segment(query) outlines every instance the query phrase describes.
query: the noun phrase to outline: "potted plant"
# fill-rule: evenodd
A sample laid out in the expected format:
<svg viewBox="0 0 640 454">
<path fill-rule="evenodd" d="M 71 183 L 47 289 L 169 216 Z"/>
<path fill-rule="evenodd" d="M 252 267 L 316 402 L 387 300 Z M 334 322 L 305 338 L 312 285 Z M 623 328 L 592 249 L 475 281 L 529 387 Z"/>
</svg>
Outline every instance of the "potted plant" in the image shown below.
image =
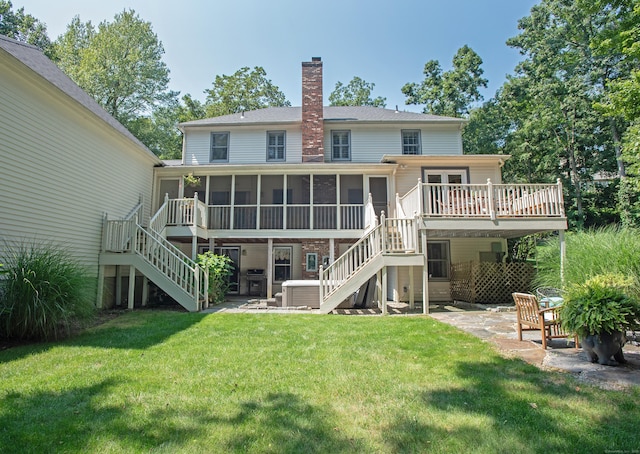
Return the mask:
<svg viewBox="0 0 640 454">
<path fill-rule="evenodd" d="M 582 345 L 591 361 L 606 365 L 617 365 L 611 360 L 613 356 L 618 363 L 626 362 L 623 355 L 622 348 L 626 341 L 626 331 L 638 328 L 640 320 L 640 303 L 631 290 L 633 281 L 620 274 L 603 274 L 594 276 L 583 283 L 569 286 L 564 294 L 564 303 L 559 309 L 559 316 L 563 326 L 567 330 L 577 334 L 581 339 Z"/>
</svg>

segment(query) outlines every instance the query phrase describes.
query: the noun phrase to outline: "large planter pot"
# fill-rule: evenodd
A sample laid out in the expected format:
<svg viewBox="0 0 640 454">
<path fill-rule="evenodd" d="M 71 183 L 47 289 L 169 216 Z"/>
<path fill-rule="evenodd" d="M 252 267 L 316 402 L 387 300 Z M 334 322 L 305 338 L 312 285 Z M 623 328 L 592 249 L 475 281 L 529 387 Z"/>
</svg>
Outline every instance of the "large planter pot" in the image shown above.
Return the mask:
<svg viewBox="0 0 640 454">
<path fill-rule="evenodd" d="M 626 342 L 626 334 L 620 331 L 616 331 L 612 333 L 603 333 L 587 336 L 581 339 L 582 346 L 591 362 L 597 362 L 600 364 L 614 366 L 620 364 L 626 363 L 623 354 L 622 348 Z M 616 360 L 612 361 L 612 356 Z"/>
</svg>

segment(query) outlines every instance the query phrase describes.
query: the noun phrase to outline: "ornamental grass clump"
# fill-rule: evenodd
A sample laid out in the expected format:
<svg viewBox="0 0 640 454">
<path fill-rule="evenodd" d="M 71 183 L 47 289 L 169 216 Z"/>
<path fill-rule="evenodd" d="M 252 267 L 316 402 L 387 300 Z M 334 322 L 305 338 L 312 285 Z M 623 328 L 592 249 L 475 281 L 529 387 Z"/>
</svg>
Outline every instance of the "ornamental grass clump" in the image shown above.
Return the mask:
<svg viewBox="0 0 640 454">
<path fill-rule="evenodd" d="M 83 267 L 76 262 L 63 250 L 50 244 L 34 244 L 7 245 L 7 252 L 2 259 L 4 265 L 0 279 L 0 337 L 19 339 L 50 340 L 69 334 L 72 324 L 89 319 L 95 312 L 93 288 L 93 282 Z"/>
<path fill-rule="evenodd" d="M 640 304 L 637 298 L 629 294 L 634 282 L 632 278 L 619 274 L 608 273 L 594 276 L 583 283 L 571 284 L 564 293 L 564 303 L 559 309 L 559 315 L 563 325 L 566 329 L 577 334 L 583 339 L 587 336 L 608 333 L 623 332 L 639 328 L 640 318 Z"/>
</svg>

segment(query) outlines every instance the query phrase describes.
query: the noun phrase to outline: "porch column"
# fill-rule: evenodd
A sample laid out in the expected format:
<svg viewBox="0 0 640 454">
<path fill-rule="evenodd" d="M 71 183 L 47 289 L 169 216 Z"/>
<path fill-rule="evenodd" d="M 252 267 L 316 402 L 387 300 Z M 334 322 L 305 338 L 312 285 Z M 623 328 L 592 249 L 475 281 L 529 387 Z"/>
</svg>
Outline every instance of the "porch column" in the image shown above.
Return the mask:
<svg viewBox="0 0 640 454">
<path fill-rule="evenodd" d="M 414 267 L 410 265 L 409 270 L 409 305 L 410 309 L 414 309 L 415 307 L 414 286 Z"/>
<path fill-rule="evenodd" d="M 196 261 L 197 257 L 197 247 L 198 245 L 197 234 L 194 234 L 192 238 L 192 247 L 191 256 L 192 260 Z"/>
<path fill-rule="evenodd" d="M 560 256 L 560 271 L 561 283 L 564 287 L 564 267 L 566 256 L 566 247 L 564 235 L 564 230 L 559 230 L 558 235 L 559 233 Z"/>
<path fill-rule="evenodd" d="M 422 240 L 422 247 L 424 255 L 423 278 L 423 314 L 429 314 L 429 284 L 428 261 L 427 238 L 426 230 L 422 235 L 421 242 Z"/>
<path fill-rule="evenodd" d="M 391 288 L 392 292 L 392 299 L 395 303 L 399 303 L 398 275 L 398 268 L 399 267 L 395 266 L 390 268 L 389 273 L 389 280 L 388 284 Z"/>
<path fill-rule="evenodd" d="M 135 275 L 136 273 L 135 266 L 130 265 L 129 268 L 129 272 L 128 295 L 128 309 L 134 309 L 135 287 Z"/>
<path fill-rule="evenodd" d="M 335 240 L 334 238 L 330 238 L 329 241 L 329 263 L 333 263 L 334 262 L 335 254 L 334 252 L 335 248 Z"/>
<path fill-rule="evenodd" d="M 268 259 L 267 268 L 267 299 L 271 299 L 273 295 L 272 280 L 273 282 L 273 239 L 268 237 L 268 251 L 267 255 Z"/>
</svg>

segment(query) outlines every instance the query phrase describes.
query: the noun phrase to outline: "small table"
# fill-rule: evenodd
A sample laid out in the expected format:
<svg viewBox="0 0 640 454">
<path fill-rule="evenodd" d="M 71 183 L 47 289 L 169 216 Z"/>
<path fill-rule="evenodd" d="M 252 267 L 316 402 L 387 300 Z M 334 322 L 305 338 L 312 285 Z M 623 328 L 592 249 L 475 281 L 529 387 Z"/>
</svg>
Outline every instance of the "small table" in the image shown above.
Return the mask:
<svg viewBox="0 0 640 454">
<path fill-rule="evenodd" d="M 540 306 L 544 308 L 557 307 L 563 304 L 563 298 L 561 297 L 555 297 L 551 296 L 549 297 L 544 297 L 540 299 Z"/>
</svg>

